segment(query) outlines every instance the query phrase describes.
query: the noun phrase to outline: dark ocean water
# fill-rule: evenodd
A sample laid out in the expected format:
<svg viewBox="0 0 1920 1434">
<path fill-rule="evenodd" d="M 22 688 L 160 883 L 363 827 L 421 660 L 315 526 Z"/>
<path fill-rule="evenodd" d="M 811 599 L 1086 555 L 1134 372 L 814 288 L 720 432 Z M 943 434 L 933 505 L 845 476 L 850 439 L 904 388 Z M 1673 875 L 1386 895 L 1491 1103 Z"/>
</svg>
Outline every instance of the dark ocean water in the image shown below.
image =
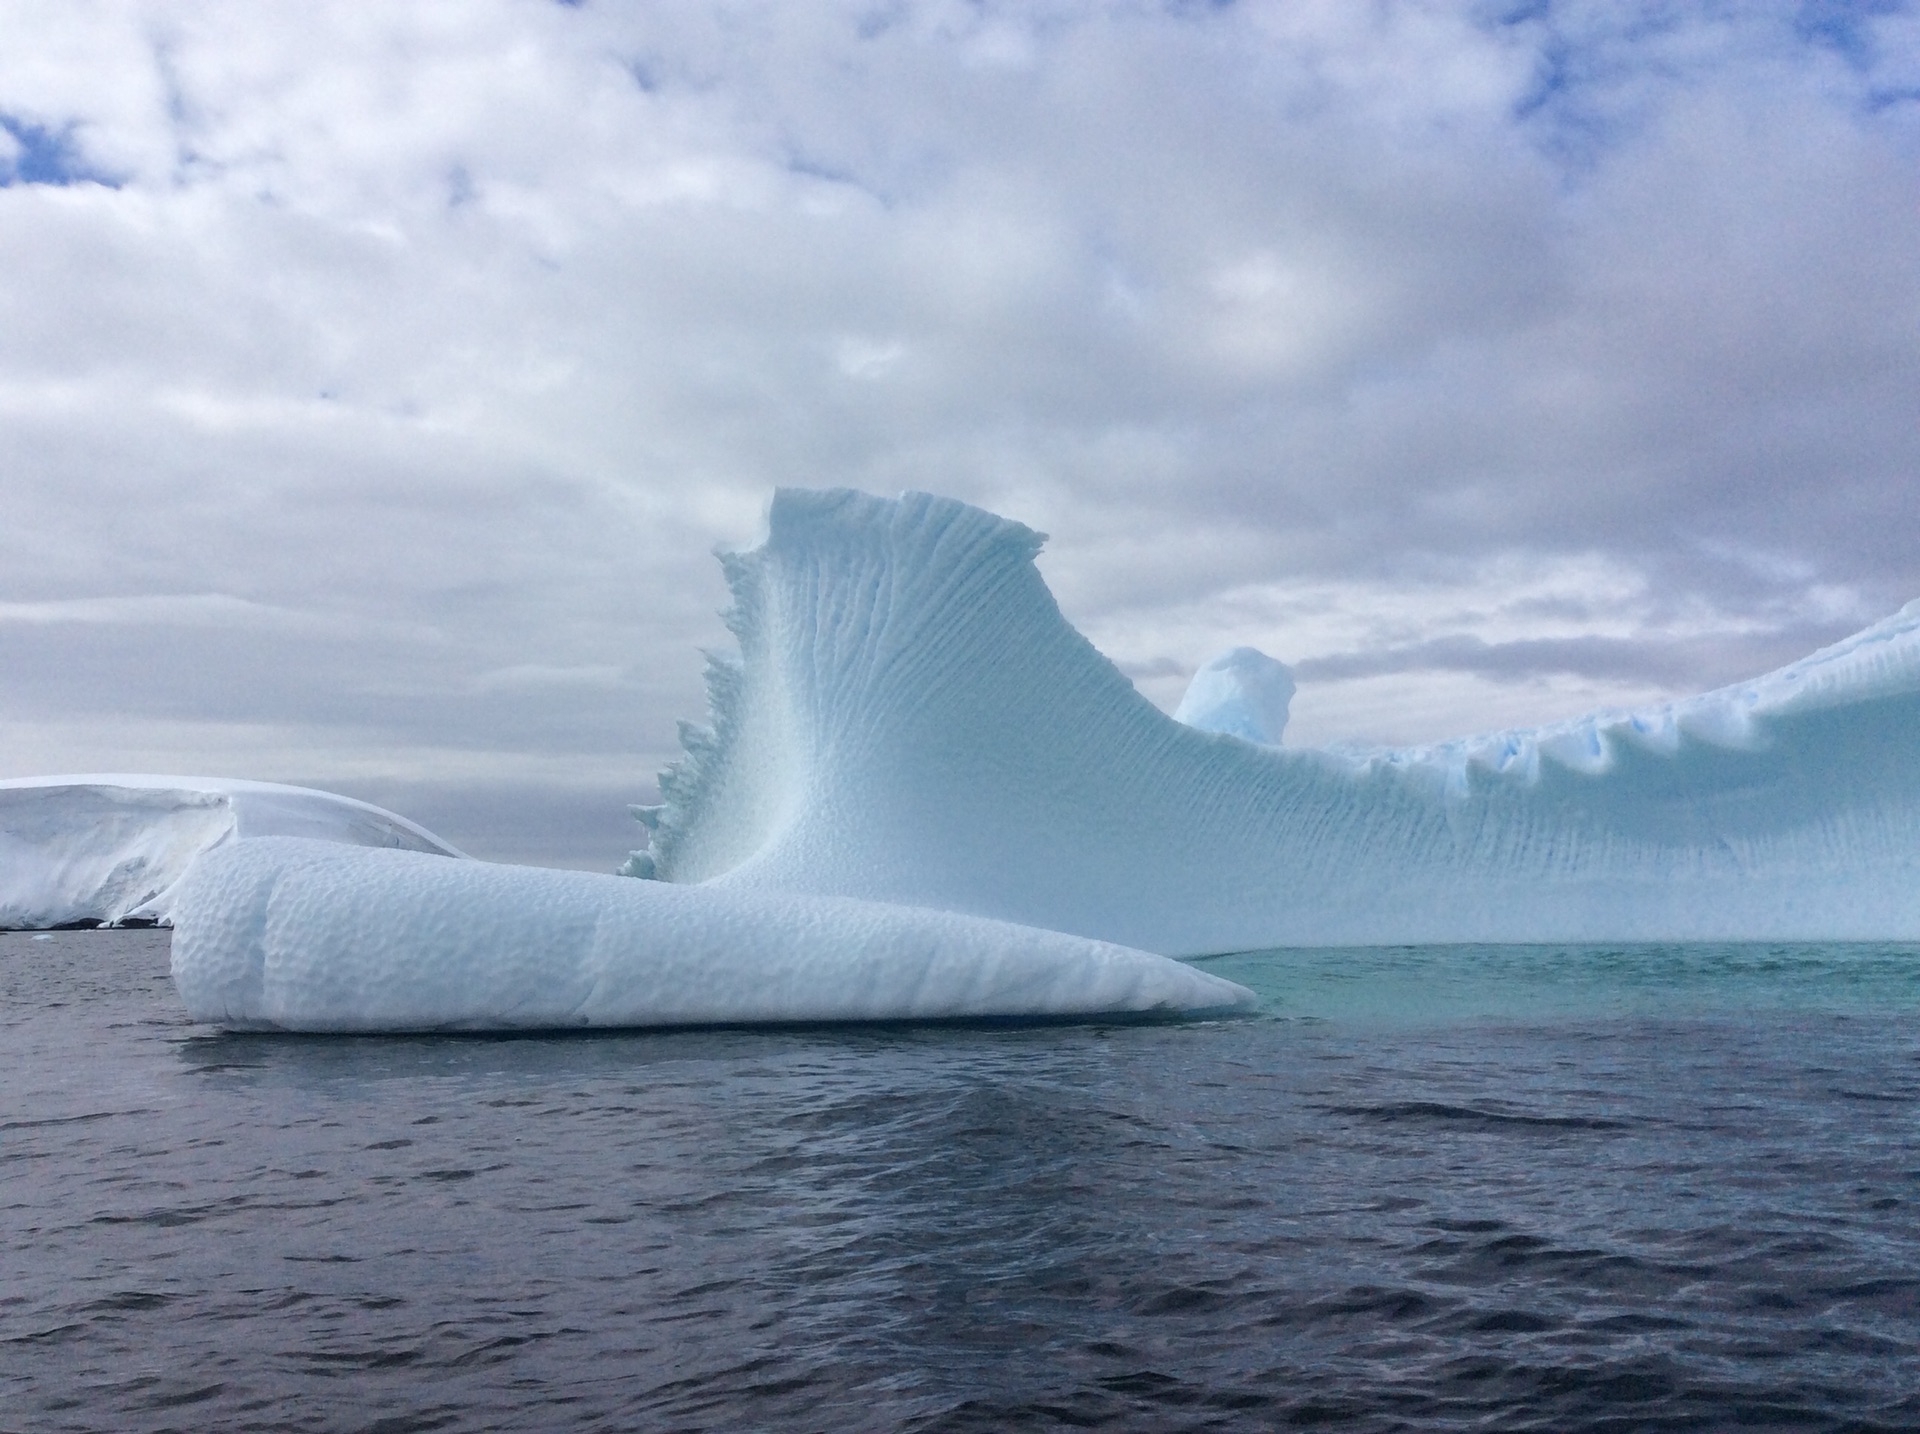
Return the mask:
<svg viewBox="0 0 1920 1434">
<path fill-rule="evenodd" d="M 1920 1429 L 1920 948 L 1454 948 L 1250 955 L 1208 963 L 1268 996 L 1266 1016 L 1216 1023 L 730 1031 L 540 1038 L 337 1039 L 222 1035 L 185 1021 L 166 977 L 163 933 L 0 935 L 0 1427 L 10 1430 L 1009 1429 Z"/>
</svg>

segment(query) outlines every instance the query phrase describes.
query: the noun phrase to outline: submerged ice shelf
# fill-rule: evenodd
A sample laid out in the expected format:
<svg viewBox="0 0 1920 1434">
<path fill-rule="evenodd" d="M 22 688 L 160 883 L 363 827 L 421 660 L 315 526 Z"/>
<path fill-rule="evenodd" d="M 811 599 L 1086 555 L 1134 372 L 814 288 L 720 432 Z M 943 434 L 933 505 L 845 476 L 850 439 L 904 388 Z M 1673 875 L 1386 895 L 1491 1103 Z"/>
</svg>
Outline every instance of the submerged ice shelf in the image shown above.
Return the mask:
<svg viewBox="0 0 1920 1434">
<path fill-rule="evenodd" d="M 291 837 L 232 843 L 202 855 L 176 893 L 172 963 L 175 985 L 193 1018 L 226 1026 L 319 1032 L 665 1026 L 723 1023 L 1071 1016 L 1228 1010 L 1254 1002 L 1245 988 L 1155 955 L 1077 937 L 940 912 L 837 898 L 633 882 L 618 877 L 464 861 Z"/>
<path fill-rule="evenodd" d="M 1186 955 L 1279 946 L 1475 941 L 1920 938 L 1920 604 L 1800 662 L 1753 681 L 1651 709 L 1410 749 L 1352 753 L 1272 747 L 1291 682 L 1245 655 L 1195 701 L 1204 731 L 1161 714 L 1063 618 L 1032 561 L 1043 539 L 1020 524 L 924 493 L 888 501 L 849 491 L 781 491 L 763 547 L 723 557 L 740 655 L 710 665 L 711 727 L 686 731 L 687 756 L 661 775 L 664 806 L 639 812 L 653 839 L 627 871 L 727 892 L 807 892 L 938 907 Z"/>
<path fill-rule="evenodd" d="M 272 835 L 321 837 L 335 842 L 460 856 L 460 852 L 406 818 L 363 802 L 314 789 L 232 779 L 138 774 L 103 774 L 0 780 L 0 929 L 42 928 L 79 923 L 167 919 L 173 887 L 200 853 L 231 840 Z"/>
</svg>

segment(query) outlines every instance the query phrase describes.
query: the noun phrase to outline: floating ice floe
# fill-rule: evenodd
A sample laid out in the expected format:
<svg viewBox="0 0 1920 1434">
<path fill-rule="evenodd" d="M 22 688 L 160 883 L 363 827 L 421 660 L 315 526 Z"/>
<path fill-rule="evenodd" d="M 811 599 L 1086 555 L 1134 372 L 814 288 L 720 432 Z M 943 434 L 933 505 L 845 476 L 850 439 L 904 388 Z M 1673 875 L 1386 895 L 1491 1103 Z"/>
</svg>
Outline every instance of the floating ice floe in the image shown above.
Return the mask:
<svg viewBox="0 0 1920 1434">
<path fill-rule="evenodd" d="M 327 841 L 269 838 L 229 844 L 203 854 L 175 892 L 172 967 L 176 987 L 193 1018 L 232 1028 L 326 1032 L 671 1026 L 722 1023 L 1075 1016 L 1230 1010 L 1254 1002 L 1244 988 L 1159 956 L 1073 936 L 941 912 L 839 898 L 694 887 L 350 847 Z"/>
<path fill-rule="evenodd" d="M 199 853 L 234 839 L 274 835 L 321 837 L 335 842 L 461 856 L 454 848 L 405 818 L 363 802 L 317 790 L 259 782 L 198 777 L 112 774 L 0 780 L 0 929 L 35 929 L 80 923 L 166 920 L 172 888 Z"/>
<path fill-rule="evenodd" d="M 1043 539 L 1026 527 L 953 501 L 916 493 L 891 501 L 847 491 L 778 493 L 763 547 L 723 557 L 740 655 L 710 665 L 711 727 L 685 731 L 686 757 L 661 775 L 664 805 L 637 812 L 654 834 L 626 871 L 730 893 L 808 892 L 926 906 L 1070 932 L 1176 955 L 1287 945 L 1480 941 L 1920 938 L 1920 604 L 1775 674 L 1659 707 L 1409 749 L 1354 752 L 1285 749 L 1238 676 L 1201 726 L 1249 724 L 1253 742 L 1168 719 L 1064 620 L 1032 561 Z"/>
</svg>

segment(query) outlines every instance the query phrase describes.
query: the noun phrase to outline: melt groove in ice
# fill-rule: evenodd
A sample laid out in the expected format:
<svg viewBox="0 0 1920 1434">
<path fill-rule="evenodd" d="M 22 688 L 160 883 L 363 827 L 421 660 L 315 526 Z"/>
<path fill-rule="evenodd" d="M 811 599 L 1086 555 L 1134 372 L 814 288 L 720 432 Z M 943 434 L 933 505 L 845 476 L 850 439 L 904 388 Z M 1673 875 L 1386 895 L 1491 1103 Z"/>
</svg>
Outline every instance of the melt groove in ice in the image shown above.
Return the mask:
<svg viewBox="0 0 1920 1434">
<path fill-rule="evenodd" d="M 1168 719 L 1064 620 L 1032 561 L 1044 539 L 1026 527 L 946 498 L 782 490 L 763 547 L 724 557 L 739 655 L 710 662 L 711 728 L 685 728 L 686 757 L 661 775 L 664 806 L 639 813 L 654 835 L 627 871 L 734 892 L 812 892 L 969 912 L 1175 955 L 1295 944 L 1720 939 L 1920 939 L 1920 603 L 1805 660 L 1755 680 L 1659 707 L 1409 749 L 1350 752 L 1274 748 Z M 1275 673 L 1267 711 L 1285 715 Z"/>
</svg>

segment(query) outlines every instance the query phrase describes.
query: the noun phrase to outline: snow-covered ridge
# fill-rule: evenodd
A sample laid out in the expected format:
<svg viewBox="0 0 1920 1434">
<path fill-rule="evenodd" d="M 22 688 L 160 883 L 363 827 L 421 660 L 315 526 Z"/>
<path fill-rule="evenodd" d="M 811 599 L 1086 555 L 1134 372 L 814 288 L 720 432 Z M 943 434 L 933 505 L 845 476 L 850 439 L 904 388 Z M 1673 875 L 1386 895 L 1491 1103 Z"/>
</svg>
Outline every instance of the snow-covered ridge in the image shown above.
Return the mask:
<svg viewBox="0 0 1920 1434">
<path fill-rule="evenodd" d="M 232 779 L 130 774 L 98 774 L 0 780 L 0 929 L 42 928 L 91 921 L 168 920 L 172 889 L 199 854 L 230 840 L 272 836 L 305 836 L 365 847 L 383 847 L 458 857 L 462 853 L 415 823 L 371 804 L 313 789 Z"/>
<path fill-rule="evenodd" d="M 1920 604 L 1767 677 L 1658 707 L 1406 750 L 1320 752 L 1267 747 L 1179 724 L 1158 711 L 1063 618 L 1034 565 L 1040 534 L 952 500 L 911 493 L 891 501 L 843 491 L 778 493 L 763 546 L 724 558 L 740 657 L 710 663 L 711 728 L 685 730 L 687 757 L 662 775 L 664 806 L 640 814 L 655 834 L 629 872 L 741 889 L 815 892 L 937 906 L 1182 954 L 1282 945 L 1469 940 L 1920 939 Z"/>
<path fill-rule="evenodd" d="M 363 849 L 325 841 L 269 838 L 232 843 L 202 855 L 178 890 L 171 960 L 175 984 L 193 1018 L 233 1028 L 345 1031 L 665 1026 L 740 1022 L 975 1018 L 1230 1010 L 1254 1003 L 1251 991 L 1164 958 L 1082 938 L 938 912 L 834 898 L 730 891 Z"/>
<path fill-rule="evenodd" d="M 1888 698 L 1913 697 L 1920 689 L 1920 599 L 1882 621 L 1772 673 L 1701 694 L 1637 710 L 1605 710 L 1537 728 L 1508 730 L 1407 749 L 1335 749 L 1362 765 L 1383 762 L 1409 767 L 1428 767 L 1458 783 L 1471 767 L 1507 771 L 1537 779 L 1542 761 L 1594 775 L 1610 771 L 1624 751 L 1635 749 L 1671 756 L 1689 739 L 1725 749 L 1759 751 L 1770 741 L 1770 723 L 1786 718 Z"/>
</svg>

